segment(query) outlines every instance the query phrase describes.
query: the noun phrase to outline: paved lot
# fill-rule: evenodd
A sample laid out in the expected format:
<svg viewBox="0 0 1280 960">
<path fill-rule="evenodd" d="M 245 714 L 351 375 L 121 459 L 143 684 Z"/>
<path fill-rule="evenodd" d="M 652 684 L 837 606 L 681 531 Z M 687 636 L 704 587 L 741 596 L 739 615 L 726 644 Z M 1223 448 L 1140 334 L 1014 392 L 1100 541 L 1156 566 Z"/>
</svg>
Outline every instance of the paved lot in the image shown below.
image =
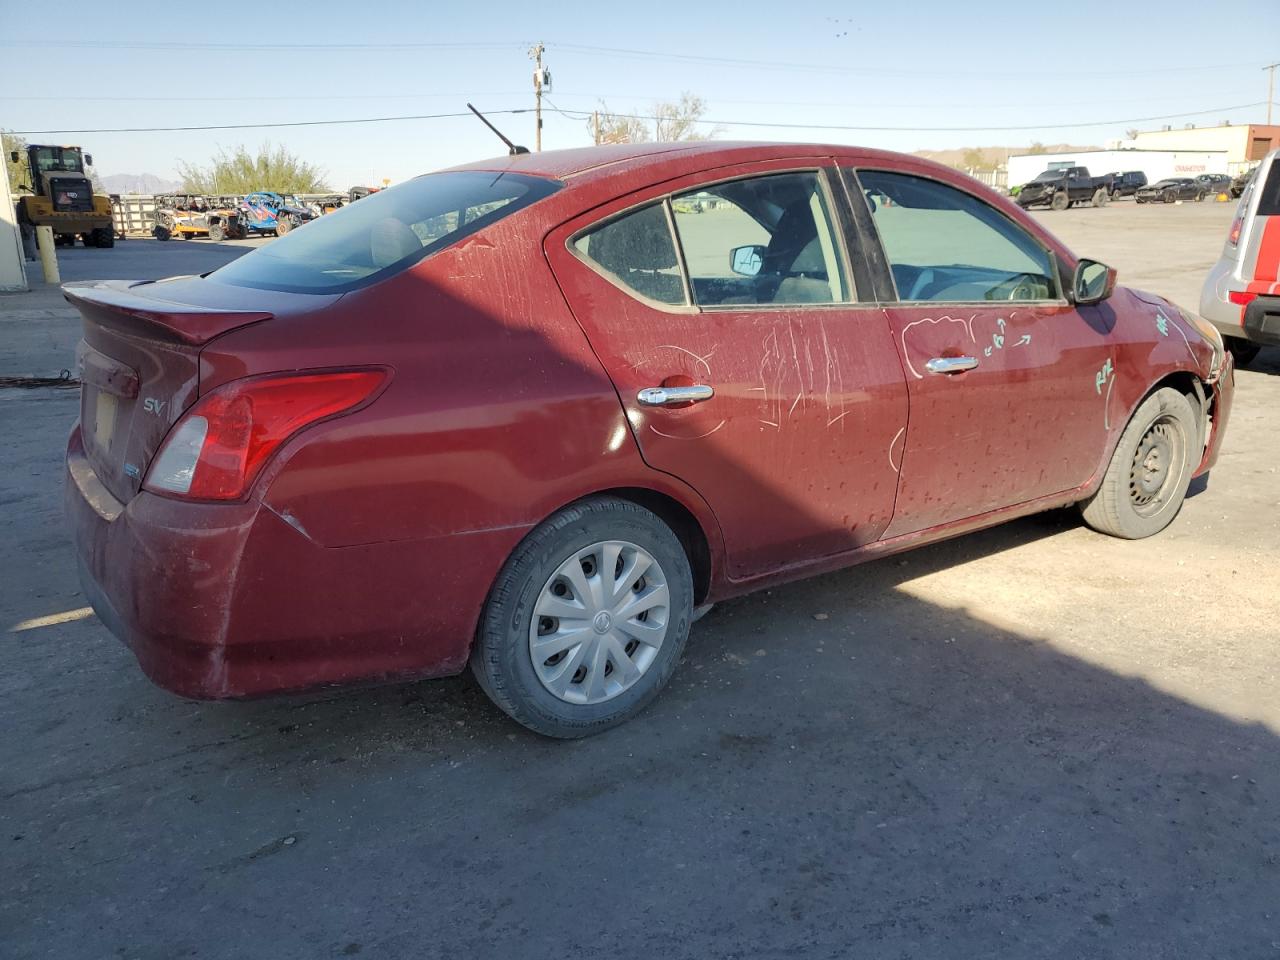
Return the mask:
<svg viewBox="0 0 1280 960">
<path fill-rule="evenodd" d="M 720 606 L 698 625 L 674 684 L 646 715 L 619 731 L 581 743 L 544 742 L 505 722 L 466 678 L 243 704 L 193 704 L 160 692 L 142 678 L 130 656 L 93 618 L 10 633 L 11 623 L 82 607 L 59 514 L 61 444 L 76 411 L 71 390 L 0 390 L 0 634 L 6 667 L 0 674 L 0 956 L 91 958 L 410 956 L 550 957 L 1225 958 L 1280 957 L 1280 549 L 1275 427 L 1280 419 L 1280 350 L 1240 375 L 1231 432 L 1220 464 L 1165 535 L 1135 544 L 1102 538 L 1062 511 Z M 1130 203 L 1043 216 L 1078 251 L 1116 264 L 1123 280 L 1195 304 L 1201 275 L 1217 254 L 1231 208 L 1207 204 L 1139 209 Z M 0 301 L 4 341 L 28 343 L 27 363 L 56 366 L 75 334 L 54 296 Z M 72 251 L 63 262 L 68 278 L 122 265 L 155 276 L 233 248 L 131 241 L 116 251 Z"/>
</svg>

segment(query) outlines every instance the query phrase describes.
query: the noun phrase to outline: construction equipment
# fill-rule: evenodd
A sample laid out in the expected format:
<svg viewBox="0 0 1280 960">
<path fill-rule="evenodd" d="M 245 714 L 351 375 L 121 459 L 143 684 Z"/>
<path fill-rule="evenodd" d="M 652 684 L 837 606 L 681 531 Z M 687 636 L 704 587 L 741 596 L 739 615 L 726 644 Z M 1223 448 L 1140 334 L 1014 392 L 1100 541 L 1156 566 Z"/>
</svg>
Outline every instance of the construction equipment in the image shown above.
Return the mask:
<svg viewBox="0 0 1280 960">
<path fill-rule="evenodd" d="M 85 174 L 85 164 L 92 165 L 92 157 L 83 153 L 79 146 L 31 145 L 26 148 L 30 179 L 29 194 L 19 196 L 16 205 L 19 225 L 34 227 L 49 226 L 53 229 L 57 246 L 73 244 L 77 236 L 82 238 L 86 246 L 113 247 L 115 237 L 110 198 L 104 195 L 95 195 L 90 180 Z M 20 162 L 19 151 L 13 151 L 10 156 L 14 163 Z"/>
</svg>

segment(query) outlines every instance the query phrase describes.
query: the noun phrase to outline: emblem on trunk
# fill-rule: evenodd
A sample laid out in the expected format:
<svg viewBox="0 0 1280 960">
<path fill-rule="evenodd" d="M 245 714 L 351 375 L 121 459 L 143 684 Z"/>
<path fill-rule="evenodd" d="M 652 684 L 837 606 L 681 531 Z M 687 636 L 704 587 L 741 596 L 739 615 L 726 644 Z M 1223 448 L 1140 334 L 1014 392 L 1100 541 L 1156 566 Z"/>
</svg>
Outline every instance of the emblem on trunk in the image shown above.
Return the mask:
<svg viewBox="0 0 1280 960">
<path fill-rule="evenodd" d="M 163 410 L 168 402 L 152 398 L 145 398 L 143 404 L 144 410 L 158 416 L 162 414 Z"/>
</svg>

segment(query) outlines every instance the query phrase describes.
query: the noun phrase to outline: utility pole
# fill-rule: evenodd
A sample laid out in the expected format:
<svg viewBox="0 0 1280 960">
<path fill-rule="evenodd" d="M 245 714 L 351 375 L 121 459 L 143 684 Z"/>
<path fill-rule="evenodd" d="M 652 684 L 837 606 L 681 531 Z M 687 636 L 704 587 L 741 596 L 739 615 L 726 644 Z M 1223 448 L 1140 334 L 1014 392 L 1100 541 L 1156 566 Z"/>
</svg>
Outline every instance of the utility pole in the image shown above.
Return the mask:
<svg viewBox="0 0 1280 960">
<path fill-rule="evenodd" d="M 544 86 L 549 87 L 550 74 L 544 67 L 542 58 L 546 48 L 543 43 L 539 42 L 529 49 L 529 55 L 535 62 L 534 81 L 536 126 L 535 137 L 535 151 L 540 152 L 542 148 L 542 101 Z"/>
<path fill-rule="evenodd" d="M 1269 74 L 1267 104 L 1267 124 L 1271 126 L 1272 120 L 1272 103 L 1274 99 L 1274 81 L 1276 68 L 1280 66 L 1280 62 L 1263 67 Z"/>
<path fill-rule="evenodd" d="M 600 123 L 599 110 L 594 110 L 592 116 L 592 124 L 594 144 L 598 146 L 601 142 Z"/>
</svg>

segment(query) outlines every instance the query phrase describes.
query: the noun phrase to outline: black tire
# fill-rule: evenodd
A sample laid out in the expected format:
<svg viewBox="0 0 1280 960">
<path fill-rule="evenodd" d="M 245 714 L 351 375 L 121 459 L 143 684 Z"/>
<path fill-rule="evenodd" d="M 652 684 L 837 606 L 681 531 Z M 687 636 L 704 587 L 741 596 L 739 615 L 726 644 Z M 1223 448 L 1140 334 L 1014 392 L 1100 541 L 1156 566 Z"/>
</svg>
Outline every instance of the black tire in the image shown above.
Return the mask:
<svg viewBox="0 0 1280 960">
<path fill-rule="evenodd" d="M 1053 195 L 1050 204 L 1051 209 L 1058 211 L 1064 210 L 1071 206 L 1071 202 L 1065 192 L 1058 192 Z"/>
<path fill-rule="evenodd" d="M 561 510 L 526 536 L 505 564 L 488 596 L 471 654 L 470 666 L 481 687 L 500 709 L 530 730 L 554 738 L 579 738 L 603 732 L 637 715 L 661 692 L 677 666 L 688 635 L 693 612 L 692 574 L 687 556 L 673 531 L 652 512 L 629 501 L 603 497 L 586 500 Z M 540 594 L 562 564 L 580 550 L 607 540 L 621 540 L 647 550 L 665 576 L 669 597 L 666 635 L 648 667 L 634 683 L 610 699 L 597 703 L 571 703 L 553 694 L 538 677 L 529 646 L 534 612 Z"/>
<path fill-rule="evenodd" d="M 1166 190 L 1163 194 L 1163 203 L 1170 204 L 1175 202 L 1178 198 L 1176 192 L 1173 190 Z"/>
<path fill-rule="evenodd" d="M 1108 193 L 1105 187 L 1100 187 L 1095 192 L 1092 198 L 1091 202 L 1094 207 L 1101 207 L 1106 205 L 1110 198 Z"/>
<path fill-rule="evenodd" d="M 1121 200 L 1123 195 L 1121 190 L 1117 188 L 1118 189 L 1113 189 L 1110 195 L 1110 198 L 1113 202 Z"/>
<path fill-rule="evenodd" d="M 222 242 L 226 237 L 226 230 L 224 225 L 220 222 L 214 222 L 209 224 L 209 240 L 216 242 Z"/>
<path fill-rule="evenodd" d="M 1231 354 L 1236 367 L 1241 368 L 1247 367 L 1257 356 L 1262 346 L 1239 337 L 1224 337 L 1224 342 L 1227 349 Z"/>
<path fill-rule="evenodd" d="M 110 248 L 114 247 L 115 236 L 113 227 L 108 227 L 104 228 L 96 228 L 92 231 L 94 238 L 94 245 L 99 248 Z"/>
<path fill-rule="evenodd" d="M 1169 525 L 1180 510 L 1193 473 L 1201 454 L 1197 416 L 1188 398 L 1173 388 L 1161 388 L 1153 393 L 1140 405 L 1123 432 L 1098 490 L 1080 506 L 1086 524 L 1098 532 L 1125 539 L 1140 539 L 1154 535 Z"/>
<path fill-rule="evenodd" d="M 1202 191 L 1197 193 L 1195 198 L 1196 202 L 1202 202 L 1205 198 L 1206 194 Z"/>
<path fill-rule="evenodd" d="M 1144 204 L 1148 201 L 1144 198 L 1135 196 L 1135 202 L 1138 204 Z"/>
<path fill-rule="evenodd" d="M 289 232 L 294 226 L 290 218 L 286 217 L 281 217 L 277 219 L 276 236 L 283 236 Z"/>
</svg>

